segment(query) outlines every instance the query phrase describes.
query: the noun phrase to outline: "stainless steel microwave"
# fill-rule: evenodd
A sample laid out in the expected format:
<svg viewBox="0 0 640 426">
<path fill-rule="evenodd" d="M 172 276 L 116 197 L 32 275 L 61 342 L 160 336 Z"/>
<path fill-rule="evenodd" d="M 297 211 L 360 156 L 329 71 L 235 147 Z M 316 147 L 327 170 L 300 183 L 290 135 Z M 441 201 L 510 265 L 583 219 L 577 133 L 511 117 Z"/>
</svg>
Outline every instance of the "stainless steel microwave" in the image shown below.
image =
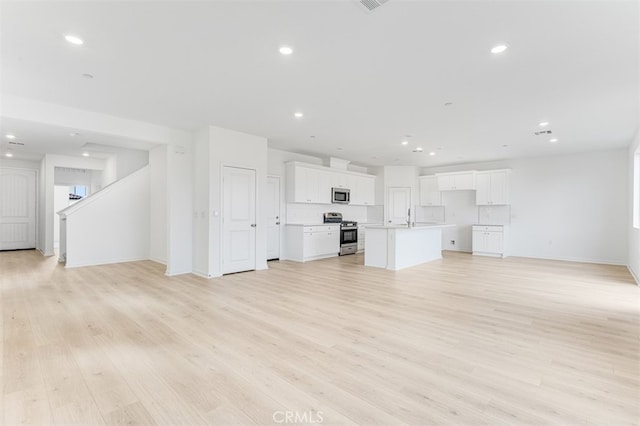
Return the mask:
<svg viewBox="0 0 640 426">
<path fill-rule="evenodd" d="M 350 200 L 350 191 L 349 189 L 339 188 L 332 188 L 332 203 L 347 204 L 349 204 Z"/>
</svg>

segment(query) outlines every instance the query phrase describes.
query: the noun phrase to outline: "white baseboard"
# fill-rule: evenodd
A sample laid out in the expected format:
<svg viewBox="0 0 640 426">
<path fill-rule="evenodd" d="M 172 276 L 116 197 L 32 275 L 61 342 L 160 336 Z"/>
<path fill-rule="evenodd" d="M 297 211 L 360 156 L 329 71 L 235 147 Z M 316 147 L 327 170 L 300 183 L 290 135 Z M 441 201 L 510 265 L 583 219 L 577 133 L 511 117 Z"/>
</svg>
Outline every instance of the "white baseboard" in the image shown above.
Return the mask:
<svg viewBox="0 0 640 426">
<path fill-rule="evenodd" d="M 65 267 L 68 268 L 84 267 L 91 266 L 95 266 L 111 264 L 120 263 L 126 263 L 133 262 L 151 260 L 147 257 L 143 257 L 141 258 L 134 258 L 114 259 L 110 259 L 102 260 L 95 262 L 89 263 L 71 264 L 70 266 L 68 259 Z"/>
<path fill-rule="evenodd" d="M 159 258 L 150 257 L 149 260 L 153 261 L 153 262 L 161 264 L 166 266 L 167 264 L 165 260 L 157 259 Z"/>
<path fill-rule="evenodd" d="M 626 265 L 628 270 L 634 279 L 637 285 L 640 286 L 640 281 L 639 277 L 635 274 L 632 268 L 628 265 Z"/>
<path fill-rule="evenodd" d="M 623 266 L 627 266 L 625 262 L 615 261 L 608 259 L 588 259 L 582 258 L 560 257 L 553 257 L 531 256 L 515 254 L 510 254 L 509 257 L 516 257 L 536 259 L 545 260 L 550 260 L 570 262 L 580 263 L 601 264 L 606 265 Z"/>
<path fill-rule="evenodd" d="M 165 275 L 170 277 L 182 275 L 189 274 L 193 273 L 195 275 L 202 276 L 204 275 L 197 274 L 190 270 L 180 271 L 174 272 L 176 271 L 171 271 L 167 270 L 165 274 Z"/>
</svg>

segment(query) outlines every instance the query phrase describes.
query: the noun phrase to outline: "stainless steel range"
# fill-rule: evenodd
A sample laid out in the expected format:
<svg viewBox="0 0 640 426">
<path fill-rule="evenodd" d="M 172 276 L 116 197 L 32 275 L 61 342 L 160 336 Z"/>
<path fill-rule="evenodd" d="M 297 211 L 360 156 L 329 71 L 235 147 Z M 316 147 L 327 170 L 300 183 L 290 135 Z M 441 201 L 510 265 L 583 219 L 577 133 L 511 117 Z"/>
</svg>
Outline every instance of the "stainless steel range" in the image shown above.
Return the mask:
<svg viewBox="0 0 640 426">
<path fill-rule="evenodd" d="M 340 238 L 340 255 L 355 254 L 357 251 L 357 247 L 358 229 L 357 222 L 353 221 L 342 221 L 341 225 Z"/>
<path fill-rule="evenodd" d="M 353 221 L 344 221 L 341 213 L 335 212 L 324 213 L 323 219 L 324 223 L 340 223 L 340 255 L 356 254 L 357 250 L 357 239 L 358 233 L 357 222 Z"/>
</svg>

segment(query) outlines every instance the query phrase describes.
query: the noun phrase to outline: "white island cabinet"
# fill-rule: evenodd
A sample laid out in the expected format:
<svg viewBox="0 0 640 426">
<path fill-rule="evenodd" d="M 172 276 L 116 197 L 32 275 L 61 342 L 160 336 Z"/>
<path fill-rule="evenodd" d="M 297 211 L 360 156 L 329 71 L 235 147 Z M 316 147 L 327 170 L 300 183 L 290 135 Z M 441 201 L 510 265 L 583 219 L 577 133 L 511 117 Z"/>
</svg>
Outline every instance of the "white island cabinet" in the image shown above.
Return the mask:
<svg viewBox="0 0 640 426">
<path fill-rule="evenodd" d="M 432 225 L 419 225 L 411 227 L 403 226 L 367 226 L 365 234 L 365 266 L 377 267 L 392 270 L 398 270 L 428 262 L 442 258 L 442 229 L 456 225 L 434 224 Z"/>
</svg>

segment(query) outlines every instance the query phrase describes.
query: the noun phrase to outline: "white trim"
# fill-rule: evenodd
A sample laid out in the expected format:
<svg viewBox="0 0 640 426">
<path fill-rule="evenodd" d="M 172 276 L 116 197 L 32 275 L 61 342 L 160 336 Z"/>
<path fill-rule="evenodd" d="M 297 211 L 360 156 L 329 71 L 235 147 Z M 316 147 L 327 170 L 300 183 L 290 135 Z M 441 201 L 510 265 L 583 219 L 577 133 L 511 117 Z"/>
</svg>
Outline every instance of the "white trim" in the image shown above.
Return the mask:
<svg viewBox="0 0 640 426">
<path fill-rule="evenodd" d="M 629 272 L 634 279 L 637 285 L 640 286 L 640 281 L 639 277 L 635 274 L 633 270 L 630 266 L 631 265 L 626 265 Z"/>
<path fill-rule="evenodd" d="M 153 257 L 151 257 L 147 260 L 149 260 L 159 264 L 166 266 L 167 264 L 167 262 L 163 260 L 158 259 Z"/>
<path fill-rule="evenodd" d="M 70 265 L 66 263 L 65 268 L 71 268 L 82 267 L 95 266 L 112 264 L 121 263 L 126 263 L 142 261 L 147 261 L 151 260 L 147 257 L 143 258 L 123 259 L 111 259 L 90 263 L 80 264 L 76 264 Z"/>
<path fill-rule="evenodd" d="M 509 257 L 514 257 L 544 260 L 561 261 L 579 263 L 599 264 L 604 265 L 623 266 L 627 266 L 625 262 L 622 261 L 618 262 L 610 260 L 596 259 L 569 258 L 559 257 L 546 257 L 530 256 L 518 255 L 510 254 Z"/>
</svg>

